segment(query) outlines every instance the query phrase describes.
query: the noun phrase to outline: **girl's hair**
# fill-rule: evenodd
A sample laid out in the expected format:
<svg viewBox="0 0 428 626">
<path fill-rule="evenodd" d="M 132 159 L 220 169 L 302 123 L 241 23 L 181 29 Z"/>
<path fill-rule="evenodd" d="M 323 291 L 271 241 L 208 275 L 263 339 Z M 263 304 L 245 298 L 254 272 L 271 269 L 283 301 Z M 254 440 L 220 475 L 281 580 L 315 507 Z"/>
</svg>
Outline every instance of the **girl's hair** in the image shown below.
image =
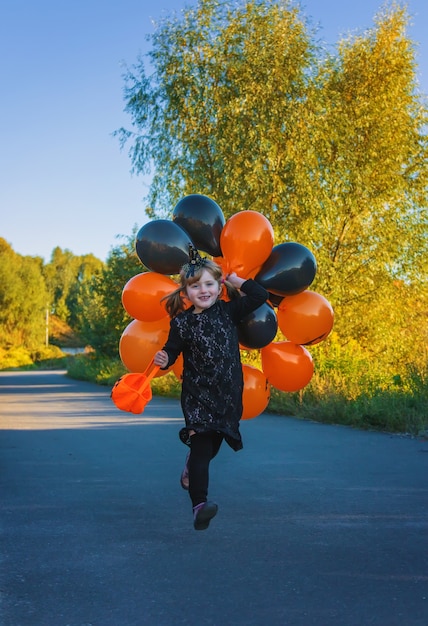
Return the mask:
<svg viewBox="0 0 428 626">
<path fill-rule="evenodd" d="M 180 286 L 170 294 L 161 299 L 166 301 L 165 307 L 171 319 L 187 308 L 186 303 L 184 298 L 187 286 L 199 281 L 203 272 L 206 269 L 218 283 L 219 285 L 224 284 L 228 298 L 231 299 L 238 297 L 240 292 L 230 283 L 226 280 L 222 280 L 222 268 L 210 259 L 205 258 L 203 264 L 195 270 L 192 275 L 189 275 L 187 263 L 180 271 Z"/>
</svg>

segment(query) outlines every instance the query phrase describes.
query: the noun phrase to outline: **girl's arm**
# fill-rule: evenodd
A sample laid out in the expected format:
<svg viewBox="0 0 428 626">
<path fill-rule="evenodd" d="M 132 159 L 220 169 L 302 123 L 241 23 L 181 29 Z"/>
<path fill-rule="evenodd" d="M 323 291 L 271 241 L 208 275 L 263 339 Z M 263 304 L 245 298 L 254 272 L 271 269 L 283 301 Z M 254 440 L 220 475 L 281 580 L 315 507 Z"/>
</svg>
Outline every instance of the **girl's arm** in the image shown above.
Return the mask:
<svg viewBox="0 0 428 626">
<path fill-rule="evenodd" d="M 175 322 L 175 318 L 172 318 L 168 338 L 163 348 L 154 355 L 154 363 L 164 369 L 166 369 L 174 364 L 179 355 L 182 351 L 183 347 L 183 343 L 181 339 Z"/>
<path fill-rule="evenodd" d="M 239 322 L 241 320 L 247 315 L 261 306 L 268 300 L 269 295 L 265 288 L 252 279 L 243 279 L 234 275 L 227 276 L 227 280 L 242 291 L 245 295 L 243 297 L 239 297 L 227 303 L 230 313 L 235 322 Z M 229 280 L 231 276 L 232 281 Z"/>
</svg>

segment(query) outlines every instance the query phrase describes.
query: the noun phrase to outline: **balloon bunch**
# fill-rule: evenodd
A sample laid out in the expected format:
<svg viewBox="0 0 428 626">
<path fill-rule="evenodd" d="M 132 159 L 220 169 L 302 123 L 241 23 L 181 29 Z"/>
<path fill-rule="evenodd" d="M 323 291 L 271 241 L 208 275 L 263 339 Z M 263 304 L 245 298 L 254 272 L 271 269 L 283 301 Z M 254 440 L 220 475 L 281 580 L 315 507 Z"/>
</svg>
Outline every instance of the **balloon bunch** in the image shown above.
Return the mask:
<svg viewBox="0 0 428 626">
<path fill-rule="evenodd" d="M 122 295 L 123 306 L 133 320 L 123 332 L 119 345 L 119 354 L 124 365 L 131 372 L 143 372 L 157 351 L 164 345 L 169 331 L 169 319 L 162 298 L 176 289 L 177 283 L 169 276 L 178 274 L 181 268 L 188 260 L 189 243 L 209 255 L 222 267 L 224 275 L 233 272 L 244 278 L 253 278 L 270 293 L 269 301 L 247 316 L 238 327 L 238 336 L 241 349 L 260 349 L 262 370 L 244 364 L 243 420 L 258 416 L 268 405 L 271 385 L 284 392 L 298 391 L 307 385 L 312 377 L 314 369 L 312 357 L 306 347 L 319 343 L 327 337 L 333 326 L 334 314 L 330 303 L 321 295 L 308 289 L 315 277 L 317 269 L 315 257 L 309 249 L 295 241 L 274 245 L 274 233 L 270 222 L 260 213 L 249 210 L 238 212 L 226 221 L 219 205 L 209 197 L 199 194 L 191 194 L 181 199 L 173 210 L 172 220 L 160 219 L 149 222 L 138 231 L 136 239 L 136 252 L 141 262 L 150 271 L 135 275 L 125 285 Z M 171 369 L 177 377 L 181 377 L 183 364 L 180 358 Z M 279 328 L 287 340 L 274 341 Z"/>
</svg>

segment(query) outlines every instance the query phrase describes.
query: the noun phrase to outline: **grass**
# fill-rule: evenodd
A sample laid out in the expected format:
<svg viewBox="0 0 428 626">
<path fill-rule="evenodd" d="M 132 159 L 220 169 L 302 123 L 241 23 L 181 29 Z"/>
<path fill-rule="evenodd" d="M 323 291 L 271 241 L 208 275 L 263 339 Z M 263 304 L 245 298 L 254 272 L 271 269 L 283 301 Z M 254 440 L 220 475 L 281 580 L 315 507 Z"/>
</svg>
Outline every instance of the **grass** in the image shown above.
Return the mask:
<svg viewBox="0 0 428 626">
<path fill-rule="evenodd" d="M 424 436 L 428 434 L 428 389 L 425 377 L 414 371 L 398 386 L 393 378 L 390 385 L 374 386 L 374 380 L 365 383 L 365 389 L 360 382 L 359 394 L 355 392 L 355 385 L 347 386 L 348 376 L 340 377 L 337 371 L 334 380 L 320 372 L 315 374 L 309 385 L 299 392 L 291 393 L 282 392 L 272 387 L 267 411 L 276 414 L 314 420 L 319 422 L 345 425 L 357 428 Z M 74 358 L 67 372 L 71 377 L 111 386 L 126 371 L 119 359 L 107 359 L 89 355 L 82 355 Z M 180 383 L 174 374 L 171 372 L 163 376 L 153 379 L 151 385 L 154 395 L 179 398 L 181 389 Z"/>
<path fill-rule="evenodd" d="M 358 397 L 351 400 L 339 394 L 329 394 L 319 398 L 309 393 L 285 394 L 273 389 L 269 406 L 269 411 L 281 414 L 291 415 L 324 423 L 339 424 L 365 429 L 424 436 L 428 435 L 428 401 L 426 395 L 414 395 L 407 392 L 383 392 L 371 397 L 363 393 Z"/>
</svg>

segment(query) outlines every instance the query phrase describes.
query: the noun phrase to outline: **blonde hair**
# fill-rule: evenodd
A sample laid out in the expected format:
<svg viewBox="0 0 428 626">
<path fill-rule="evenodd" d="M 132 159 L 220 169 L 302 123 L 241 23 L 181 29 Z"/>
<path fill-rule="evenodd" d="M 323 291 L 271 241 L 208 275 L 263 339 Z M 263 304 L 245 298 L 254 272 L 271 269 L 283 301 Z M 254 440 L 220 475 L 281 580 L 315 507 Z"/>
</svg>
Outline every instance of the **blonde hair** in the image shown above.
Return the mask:
<svg viewBox="0 0 428 626">
<path fill-rule="evenodd" d="M 180 272 L 180 286 L 170 294 L 161 299 L 166 302 L 165 307 L 170 317 L 174 317 L 187 308 L 184 297 L 187 286 L 199 281 L 203 272 L 206 269 L 218 283 L 219 287 L 224 284 L 228 298 L 232 299 L 239 296 L 239 291 L 230 283 L 226 280 L 222 279 L 223 274 L 220 266 L 210 259 L 205 258 L 203 265 L 195 269 L 193 274 L 189 275 L 188 269 L 187 265 L 182 268 Z"/>
</svg>

